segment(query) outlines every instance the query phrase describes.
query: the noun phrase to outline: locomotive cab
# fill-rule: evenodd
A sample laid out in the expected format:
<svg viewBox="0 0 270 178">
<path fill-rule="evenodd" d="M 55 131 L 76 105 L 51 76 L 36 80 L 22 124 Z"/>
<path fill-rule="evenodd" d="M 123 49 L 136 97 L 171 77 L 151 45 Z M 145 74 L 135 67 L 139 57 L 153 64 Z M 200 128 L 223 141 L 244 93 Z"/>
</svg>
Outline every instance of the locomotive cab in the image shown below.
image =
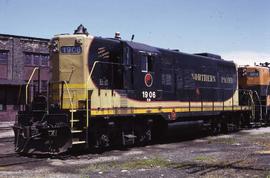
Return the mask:
<svg viewBox="0 0 270 178">
<path fill-rule="evenodd" d="M 269 72 L 269 68 L 265 66 L 242 66 L 244 67 L 239 67 L 238 71 L 239 81 L 239 88 L 241 89 L 248 90 L 252 91 L 253 95 L 252 97 L 255 105 L 256 115 L 258 121 L 262 120 L 267 121 L 269 117 L 270 101 L 270 90 L 269 85 L 270 79 Z M 241 101 L 239 102 L 243 102 L 245 101 Z"/>
</svg>

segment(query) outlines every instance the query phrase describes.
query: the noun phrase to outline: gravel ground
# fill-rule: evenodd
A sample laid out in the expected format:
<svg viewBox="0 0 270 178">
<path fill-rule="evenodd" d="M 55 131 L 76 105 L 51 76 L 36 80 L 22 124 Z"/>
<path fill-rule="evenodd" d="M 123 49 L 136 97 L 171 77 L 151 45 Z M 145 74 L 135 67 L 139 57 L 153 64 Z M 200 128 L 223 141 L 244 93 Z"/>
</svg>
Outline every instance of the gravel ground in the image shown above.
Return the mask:
<svg viewBox="0 0 270 178">
<path fill-rule="evenodd" d="M 0 177 L 97 177 L 166 177 L 170 178 L 177 177 L 204 177 L 208 178 L 217 177 L 270 177 L 270 127 L 257 129 L 243 130 L 239 132 L 226 135 L 212 136 L 208 136 L 202 137 L 200 131 L 193 130 L 193 133 L 183 134 L 183 136 L 169 140 L 165 143 L 163 143 L 141 147 L 130 148 L 123 150 L 111 150 L 100 154 L 86 153 L 79 155 L 72 155 L 64 159 L 50 158 L 33 158 L 16 156 L 12 159 L 4 155 L 14 153 L 14 149 L 12 139 L 13 135 L 10 125 L 6 127 L 2 124 L 0 127 Z M 196 139 L 190 136 L 196 133 Z M 6 164 L 15 162 L 17 164 Z M 188 135 L 189 139 L 185 139 Z"/>
</svg>

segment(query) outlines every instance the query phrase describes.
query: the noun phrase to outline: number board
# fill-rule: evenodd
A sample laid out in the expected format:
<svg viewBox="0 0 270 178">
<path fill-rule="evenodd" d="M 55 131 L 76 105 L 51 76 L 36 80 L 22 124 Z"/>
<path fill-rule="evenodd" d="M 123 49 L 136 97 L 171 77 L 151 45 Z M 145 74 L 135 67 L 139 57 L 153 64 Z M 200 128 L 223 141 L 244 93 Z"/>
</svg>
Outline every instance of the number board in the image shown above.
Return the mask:
<svg viewBox="0 0 270 178">
<path fill-rule="evenodd" d="M 81 54 L 82 50 L 81 46 L 62 46 L 61 49 L 61 53 L 66 54 L 72 54 L 76 55 L 77 54 Z"/>
</svg>

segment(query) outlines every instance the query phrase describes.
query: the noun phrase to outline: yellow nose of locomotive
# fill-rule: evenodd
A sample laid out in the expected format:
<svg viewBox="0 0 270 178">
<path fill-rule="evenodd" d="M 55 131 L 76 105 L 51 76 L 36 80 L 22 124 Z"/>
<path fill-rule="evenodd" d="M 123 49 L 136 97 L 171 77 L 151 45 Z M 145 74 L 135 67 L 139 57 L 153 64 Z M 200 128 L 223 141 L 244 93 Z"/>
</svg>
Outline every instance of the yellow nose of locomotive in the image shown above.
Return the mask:
<svg viewBox="0 0 270 178">
<path fill-rule="evenodd" d="M 79 101 L 85 99 L 85 89 L 87 80 L 89 76 L 88 63 L 88 50 L 91 42 L 93 38 L 84 33 L 70 35 L 66 34 L 62 35 L 58 35 L 53 38 L 51 44 L 52 77 L 51 88 L 53 91 L 51 92 L 53 96 L 51 99 L 52 103 L 60 105 L 62 109 L 75 109 L 79 107 Z"/>
</svg>

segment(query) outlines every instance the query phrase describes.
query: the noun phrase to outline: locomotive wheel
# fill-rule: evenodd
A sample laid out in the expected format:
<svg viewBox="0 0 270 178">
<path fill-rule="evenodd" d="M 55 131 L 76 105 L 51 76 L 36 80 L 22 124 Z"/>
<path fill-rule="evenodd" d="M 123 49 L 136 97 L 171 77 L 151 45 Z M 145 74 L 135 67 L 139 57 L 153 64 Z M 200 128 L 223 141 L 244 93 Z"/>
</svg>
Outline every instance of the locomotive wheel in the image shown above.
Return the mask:
<svg viewBox="0 0 270 178">
<path fill-rule="evenodd" d="M 146 119 L 148 120 L 138 120 L 135 125 L 135 134 L 137 138 L 136 139 L 136 144 L 142 146 L 146 145 L 150 143 L 152 139 L 152 130 L 151 130 L 152 128 L 153 120 L 149 119 L 151 120 Z"/>
<path fill-rule="evenodd" d="M 223 122 L 225 121 L 221 122 L 221 133 L 225 133 L 224 134 L 228 133 L 228 126 L 227 122 Z"/>
<path fill-rule="evenodd" d="M 221 125 L 218 121 L 217 119 L 213 119 L 209 122 L 211 123 L 211 127 L 210 131 L 212 135 L 216 135 L 220 133 L 221 131 Z"/>
</svg>

